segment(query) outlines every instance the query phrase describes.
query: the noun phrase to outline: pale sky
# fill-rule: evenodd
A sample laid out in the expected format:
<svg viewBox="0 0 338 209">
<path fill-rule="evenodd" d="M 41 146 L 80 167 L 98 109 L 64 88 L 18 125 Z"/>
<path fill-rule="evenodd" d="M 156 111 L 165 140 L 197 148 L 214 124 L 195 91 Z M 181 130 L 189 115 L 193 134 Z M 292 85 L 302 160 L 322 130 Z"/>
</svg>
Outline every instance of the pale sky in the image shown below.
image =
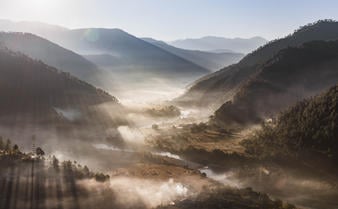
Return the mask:
<svg viewBox="0 0 338 209">
<path fill-rule="evenodd" d="M 285 36 L 300 26 L 321 19 L 338 19 L 338 1 L 334 0 L 0 0 L 0 19 L 8 19 L 18 21 L 24 20 L 29 21 L 37 21 L 60 25 L 70 28 L 97 27 L 119 28 L 139 37 L 151 37 L 167 41 L 185 38 L 195 38 L 210 35 L 228 37 L 245 37 L 260 36 L 270 39 Z"/>
</svg>

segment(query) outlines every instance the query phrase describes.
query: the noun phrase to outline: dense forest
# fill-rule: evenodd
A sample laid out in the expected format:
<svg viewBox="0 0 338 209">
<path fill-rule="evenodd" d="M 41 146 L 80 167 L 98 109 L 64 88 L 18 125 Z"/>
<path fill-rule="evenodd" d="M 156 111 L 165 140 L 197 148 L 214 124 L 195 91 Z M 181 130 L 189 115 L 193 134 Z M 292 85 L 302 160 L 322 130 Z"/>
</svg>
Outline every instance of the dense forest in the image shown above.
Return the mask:
<svg viewBox="0 0 338 209">
<path fill-rule="evenodd" d="M 263 128 L 255 133 L 252 138 L 243 141 L 243 145 L 247 148 L 247 152 L 263 159 L 270 158 L 296 157 L 305 151 L 310 151 L 313 156 L 320 155 L 338 163 L 338 122 L 338 86 L 334 86 L 328 91 L 318 96 L 300 101 L 297 104 L 282 112 L 274 122 L 263 125 Z"/>
</svg>

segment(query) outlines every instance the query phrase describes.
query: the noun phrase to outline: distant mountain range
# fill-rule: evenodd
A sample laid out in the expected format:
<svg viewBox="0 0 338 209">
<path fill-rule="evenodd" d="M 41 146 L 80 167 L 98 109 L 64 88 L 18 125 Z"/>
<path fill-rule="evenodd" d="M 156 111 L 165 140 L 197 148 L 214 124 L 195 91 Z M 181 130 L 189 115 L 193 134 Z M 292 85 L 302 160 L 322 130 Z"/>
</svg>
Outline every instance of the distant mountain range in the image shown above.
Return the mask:
<svg viewBox="0 0 338 209">
<path fill-rule="evenodd" d="M 95 55 L 94 63 L 100 56 L 100 60 L 109 58 L 103 62 L 111 64 L 105 66 L 105 70 L 113 73 L 118 72 L 120 76 L 132 76 L 136 74 L 144 74 L 144 77 L 148 76 L 173 81 L 178 78 L 186 83 L 210 72 L 209 70 L 190 61 L 169 52 L 159 47 L 142 40 L 119 29 L 112 29 L 94 28 L 70 30 L 65 28 L 40 23 L 0 21 L 0 30 L 9 31 L 29 32 L 43 37 L 63 47 L 82 55 Z M 95 63 L 101 67 L 101 62 Z M 112 63 L 111 59 L 115 60 Z M 146 81 L 144 78 L 142 82 Z"/>
<path fill-rule="evenodd" d="M 307 42 L 317 40 L 329 41 L 330 40 L 338 40 L 338 22 L 330 21 L 320 21 L 313 24 L 310 24 L 297 30 L 292 34 L 286 37 L 269 43 L 244 57 L 239 63 L 225 68 L 202 78 L 195 82 L 189 90 L 182 96 L 175 101 L 184 104 L 204 105 L 202 106 L 212 105 L 216 108 L 225 102 L 231 100 L 250 79 L 251 78 L 259 73 L 269 65 L 269 60 L 279 53 L 279 51 L 290 47 L 297 47 Z M 313 57 L 312 59 L 320 61 L 318 57 Z M 309 63 L 313 60 L 305 60 Z M 299 83 L 300 87 L 305 83 Z M 322 44 L 323 47 L 330 47 Z M 286 79 L 282 77 L 279 79 Z M 325 82 L 323 79 L 321 82 Z"/>
<path fill-rule="evenodd" d="M 203 67 L 212 71 L 215 71 L 220 69 L 223 67 L 233 64 L 237 62 L 242 58 L 244 57 L 244 54 L 232 52 L 219 52 L 221 51 L 210 52 L 195 50 L 188 50 L 174 47 L 162 41 L 160 41 L 150 38 L 144 38 L 142 39 L 146 41 L 167 51 L 199 65 Z"/>
<path fill-rule="evenodd" d="M 103 68 L 106 72 L 101 76 L 102 72 L 97 73 L 101 79 L 106 79 L 100 82 L 107 84 L 98 85 L 111 90 L 111 84 L 115 82 L 114 76 L 120 76 L 126 78 L 134 77 L 131 81 L 138 81 L 147 82 L 139 76 L 142 74 L 154 79 L 163 79 L 167 82 L 174 82 L 183 86 L 206 74 L 237 62 L 243 57 L 243 54 L 232 51 L 241 51 L 236 48 L 226 49 L 221 47 L 204 49 L 208 51 L 192 50 L 185 50 L 169 45 L 164 42 L 148 38 L 143 40 L 129 34 L 119 29 L 114 29 L 92 28 L 71 30 L 63 27 L 37 22 L 15 22 L 7 20 L 0 20 L 0 30 L 4 31 L 21 32 L 27 32 L 35 34 L 51 41 L 48 45 L 54 44 L 54 48 L 58 45 L 73 52 L 85 57 L 87 65 L 80 64 L 79 60 L 75 60 L 70 66 L 65 66 L 75 57 L 64 54 L 59 56 L 69 57 L 68 62 L 63 62 L 59 59 L 49 58 L 50 51 L 44 54 L 45 49 L 39 52 L 36 47 L 32 50 L 28 48 L 34 47 L 32 39 L 28 39 L 31 44 L 26 48 L 13 45 L 10 47 L 14 50 L 21 51 L 32 57 L 43 61 L 50 65 L 69 72 L 87 81 L 91 81 L 86 74 L 93 70 L 100 71 L 98 68 Z M 267 40 L 256 37 L 251 39 L 225 39 L 233 45 L 255 49 Z M 47 46 L 46 40 L 40 40 L 43 41 L 39 46 Z M 84 66 L 81 73 L 77 72 L 80 65 Z M 210 37 L 205 40 L 214 39 L 219 41 L 221 38 L 212 38 Z M 218 43 L 214 44 L 218 46 L 222 46 Z M 96 85 L 101 81 L 93 83 Z M 74 66 L 76 62 L 79 66 Z"/>
<path fill-rule="evenodd" d="M 118 62 L 112 66 L 123 70 L 127 69 L 129 70 L 142 71 L 150 73 L 171 76 L 178 74 L 182 76 L 190 76 L 195 77 L 207 73 L 207 70 L 195 64 L 180 57 L 170 53 L 160 48 L 131 35 L 119 29 L 94 29 L 90 28 L 90 29 L 69 30 L 56 37 L 50 37 L 53 41 L 76 51 L 81 54 L 91 55 L 97 55 L 108 54 L 114 57 Z M 116 70 L 112 68 L 111 70 Z"/>
<path fill-rule="evenodd" d="M 214 52 L 237 52 L 246 54 L 250 52 L 267 43 L 268 41 L 261 37 L 254 37 L 246 39 L 242 38 L 227 38 L 211 36 L 199 38 L 193 39 L 185 39 L 173 41 L 168 43 L 173 46 L 179 48 L 191 50 L 196 50 Z"/>
</svg>

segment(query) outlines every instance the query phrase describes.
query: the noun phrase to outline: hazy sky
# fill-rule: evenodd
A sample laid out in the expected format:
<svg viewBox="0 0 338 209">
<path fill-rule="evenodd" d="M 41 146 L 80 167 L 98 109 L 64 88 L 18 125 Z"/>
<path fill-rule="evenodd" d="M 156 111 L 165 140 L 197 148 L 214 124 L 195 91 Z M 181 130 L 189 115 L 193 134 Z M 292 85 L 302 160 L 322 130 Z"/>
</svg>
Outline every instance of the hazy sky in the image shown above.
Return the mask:
<svg viewBox="0 0 338 209">
<path fill-rule="evenodd" d="M 65 26 L 70 28 L 89 27 L 99 27 L 120 28 L 134 35 L 141 37 L 151 37 L 167 41 L 182 38 L 212 35 L 228 37 L 243 37 L 262 36 L 268 39 L 284 36 L 300 26 L 321 19 L 338 19 L 338 0 L 333 0 L 0 0 L 0 19 L 39 21 Z"/>
</svg>

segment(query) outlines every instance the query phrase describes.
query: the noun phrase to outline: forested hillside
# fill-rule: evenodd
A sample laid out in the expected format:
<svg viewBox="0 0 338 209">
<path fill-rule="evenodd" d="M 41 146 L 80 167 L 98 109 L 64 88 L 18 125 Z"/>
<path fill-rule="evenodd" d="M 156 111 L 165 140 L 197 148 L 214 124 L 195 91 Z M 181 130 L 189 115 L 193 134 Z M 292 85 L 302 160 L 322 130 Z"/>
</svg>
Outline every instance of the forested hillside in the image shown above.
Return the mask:
<svg viewBox="0 0 338 209">
<path fill-rule="evenodd" d="M 304 44 L 302 47 L 294 48 L 290 48 L 283 50 L 267 63 L 261 67 L 261 70 L 254 75 L 238 92 L 235 96 L 233 100 L 228 102 L 223 105 L 216 111 L 215 116 L 216 121 L 229 125 L 233 124 L 248 124 L 256 122 L 265 118 L 271 117 L 281 110 L 308 96 L 310 96 L 322 91 L 327 88 L 338 83 L 338 41 L 333 42 L 315 41 Z"/>
<path fill-rule="evenodd" d="M 74 77 L 69 74 L 56 69 L 45 64 L 40 61 L 36 61 L 22 54 L 11 51 L 4 47 L 0 47 L 0 67 L 1 71 L 0 84 L 0 110 L 0 115 L 20 114 L 27 113 L 34 115 L 44 116 L 47 113 L 55 112 L 54 108 L 83 108 L 105 102 L 113 102 L 117 103 L 117 99 L 102 90 L 97 88 Z"/>
<path fill-rule="evenodd" d="M 323 20 L 304 26 L 297 30 L 292 34 L 284 38 L 272 41 L 256 50 L 246 56 L 237 64 L 225 68 L 212 74 L 206 76 L 196 81 L 190 89 L 182 96 L 175 100 L 180 103 L 191 105 L 211 105 L 215 107 L 218 107 L 225 102 L 231 100 L 240 88 L 253 76 L 262 69 L 262 67 L 267 61 L 275 56 L 281 50 L 290 47 L 296 47 L 310 41 L 319 40 L 329 41 L 338 39 L 338 22 L 330 20 Z"/>
<path fill-rule="evenodd" d="M 247 140 L 243 143 L 247 149 L 248 152 L 261 158 L 279 157 L 296 156 L 300 153 L 307 151 L 313 152 L 312 157 L 319 154 L 338 163 L 338 87 L 337 85 L 320 95 L 309 99 L 302 100 L 282 113 L 273 124 L 264 125 L 262 129 L 258 131 L 252 139 Z"/>
</svg>

